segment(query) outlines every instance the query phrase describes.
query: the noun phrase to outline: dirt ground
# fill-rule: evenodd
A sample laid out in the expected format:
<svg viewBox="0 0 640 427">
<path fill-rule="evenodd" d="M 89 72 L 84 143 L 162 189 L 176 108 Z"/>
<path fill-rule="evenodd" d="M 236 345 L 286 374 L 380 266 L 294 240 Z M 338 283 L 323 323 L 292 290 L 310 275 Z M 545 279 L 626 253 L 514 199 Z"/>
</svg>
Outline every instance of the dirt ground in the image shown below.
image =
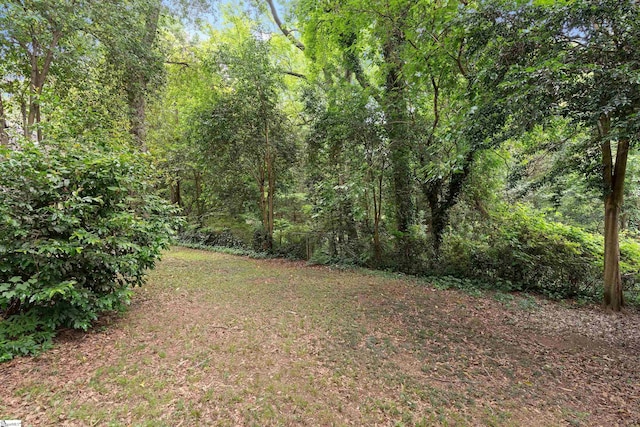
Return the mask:
<svg viewBox="0 0 640 427">
<path fill-rule="evenodd" d="M 236 425 L 327 426 L 337 425 L 372 426 L 492 425 L 499 426 L 640 426 L 640 313 L 632 309 L 623 314 L 604 313 L 599 307 L 577 307 L 524 295 L 490 294 L 476 296 L 453 290 L 441 290 L 409 278 L 364 271 L 340 271 L 277 260 L 254 260 L 209 252 L 178 248 L 167 253 L 144 287 L 137 289 L 129 312 L 105 317 L 90 333 L 63 331 L 53 349 L 35 358 L 19 358 L 0 366 L 0 419 L 21 419 L 24 426 L 173 426 Z"/>
</svg>

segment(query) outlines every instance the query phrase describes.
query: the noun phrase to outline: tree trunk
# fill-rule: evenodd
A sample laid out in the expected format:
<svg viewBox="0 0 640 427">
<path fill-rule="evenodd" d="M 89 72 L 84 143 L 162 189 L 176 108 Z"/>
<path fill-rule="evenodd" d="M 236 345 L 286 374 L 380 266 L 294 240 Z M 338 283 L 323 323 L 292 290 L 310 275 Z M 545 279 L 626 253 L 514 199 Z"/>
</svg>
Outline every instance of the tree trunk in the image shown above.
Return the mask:
<svg viewBox="0 0 640 427">
<path fill-rule="evenodd" d="M 41 128 L 39 126 L 41 119 L 39 93 L 36 92 L 30 96 L 29 107 L 27 121 L 27 132 L 32 138 L 33 134 L 33 128 L 36 127 L 36 141 L 41 142 L 43 137 Z"/>
<path fill-rule="evenodd" d="M 431 232 L 433 239 L 433 247 L 436 258 L 438 258 L 446 227 L 449 221 L 451 210 L 455 205 L 463 189 L 465 183 L 471 172 L 476 150 L 472 148 L 465 156 L 461 171 L 454 173 L 449 179 L 446 185 L 443 179 L 434 179 L 427 181 L 422 184 L 422 190 L 424 195 L 428 202 L 431 216 Z"/>
<path fill-rule="evenodd" d="M 380 227 L 382 207 L 382 192 L 383 176 L 382 174 L 378 177 L 377 188 L 377 192 L 375 185 L 373 189 L 374 211 L 374 228 L 373 232 L 374 248 L 374 259 L 378 267 L 382 261 L 382 249 L 380 239 Z"/>
<path fill-rule="evenodd" d="M 620 213 L 623 201 L 624 183 L 626 172 L 629 149 L 629 139 L 618 140 L 615 162 L 614 163 L 610 138 L 610 117 L 602 116 L 598 122 L 599 135 L 602 140 L 601 146 L 603 170 L 603 180 L 605 191 L 605 219 L 604 276 L 604 308 L 620 312 L 624 304 L 622 284 L 620 269 L 619 228 Z"/>
<path fill-rule="evenodd" d="M 268 184 L 269 182 L 268 191 L 268 232 L 270 249 L 272 249 L 272 243 L 274 231 L 274 201 L 276 188 L 276 184 L 275 173 L 273 165 L 273 158 L 271 158 L 269 162 L 268 169 Z"/>
<path fill-rule="evenodd" d="M 146 99 L 149 82 L 150 80 L 148 67 L 150 67 L 150 63 L 144 63 L 139 71 L 139 77 L 130 76 L 127 90 L 130 114 L 130 131 L 141 151 L 147 152 L 146 139 Z M 145 23 L 145 33 L 143 39 L 143 45 L 145 50 L 149 51 L 153 50 L 157 37 L 157 32 L 161 8 L 160 2 L 150 5 L 151 9 Z"/>
<path fill-rule="evenodd" d="M 618 224 L 619 208 L 613 200 L 613 195 L 606 196 L 605 207 L 605 238 L 604 271 L 604 303 L 605 307 L 614 311 L 620 311 L 624 303 L 622 289 L 622 283 L 619 265 L 619 247 Z"/>
<path fill-rule="evenodd" d="M 39 103 L 35 89 L 31 89 L 33 90 L 29 97 L 29 103 L 27 119 L 26 134 L 31 138 L 33 138 L 33 129 L 38 123 L 36 118 L 40 116 L 39 111 L 40 107 Z M 41 139 L 38 137 L 38 142 Z"/>
<path fill-rule="evenodd" d="M 38 142 L 42 142 L 43 138 L 42 128 L 39 126 L 42 120 L 41 117 L 41 109 L 38 101 L 37 107 L 36 110 L 36 122 L 38 126 L 36 130 L 37 140 Z"/>
<path fill-rule="evenodd" d="M 181 182 L 179 179 L 174 182 L 170 184 L 170 200 L 172 204 L 175 204 L 181 207 L 182 207 L 181 190 Z"/>
<path fill-rule="evenodd" d="M 399 53 L 404 38 L 401 32 L 396 29 L 386 42 L 383 51 L 384 58 L 388 68 L 386 76 L 385 107 L 387 133 L 390 141 L 390 156 L 394 189 L 396 226 L 399 236 L 397 248 L 398 266 L 402 271 L 410 271 L 412 267 L 411 240 L 409 234 L 410 227 L 413 222 L 413 208 L 410 165 L 411 147 L 409 142 L 407 129 L 408 115 L 404 92 L 406 88 L 402 75 L 402 60 Z"/>
<path fill-rule="evenodd" d="M 40 100 L 47 77 L 54 58 L 54 52 L 62 36 L 62 32 L 58 30 L 53 31 L 51 44 L 46 51 L 43 59 L 39 52 L 41 47 L 37 41 L 36 34 L 32 34 L 32 51 L 29 53 L 31 66 L 29 104 L 29 109 L 27 119 L 27 125 L 25 131 L 25 135 L 32 136 L 33 127 L 37 126 L 36 133 L 38 142 L 42 142 L 43 136 L 42 131 L 39 125 L 41 122 L 41 115 Z M 42 58 L 42 65 L 38 60 Z"/>
<path fill-rule="evenodd" d="M 0 93 L 0 145 L 7 147 L 9 144 L 9 137 L 6 131 L 7 125 L 6 119 L 4 111 L 4 104 L 3 102 L 2 93 Z"/>
<path fill-rule="evenodd" d="M 267 202 L 267 198 L 265 195 L 265 176 L 264 167 L 261 167 L 260 169 L 258 181 L 259 201 L 259 207 L 261 216 L 261 220 L 264 230 L 267 230 L 268 226 Z"/>
<path fill-rule="evenodd" d="M 21 98 L 20 103 L 21 112 L 22 124 L 23 135 L 25 138 L 29 138 L 29 131 L 27 115 L 27 109 L 26 100 L 23 98 Z"/>
<path fill-rule="evenodd" d="M 605 196 L 605 220 L 604 277 L 604 306 L 614 311 L 620 311 L 624 305 L 623 290 L 620 269 L 619 226 L 620 214 L 623 201 L 624 183 L 626 172 L 629 147 L 629 140 L 622 140 L 618 142 L 615 165 L 612 162 L 611 144 L 607 140 L 603 145 L 603 161 L 605 177 L 605 182 L 608 192 Z"/>
<path fill-rule="evenodd" d="M 202 187 L 201 176 L 200 172 L 194 171 L 195 198 L 196 216 L 200 222 L 203 214 L 203 210 L 201 202 Z"/>
<path fill-rule="evenodd" d="M 271 151 L 269 136 L 269 128 L 267 124 L 265 127 L 265 136 L 266 150 L 268 191 L 267 199 L 268 203 L 267 209 L 268 211 L 267 224 L 266 228 L 268 239 L 267 245 L 269 250 L 273 249 L 274 218 L 274 203 L 276 180 L 274 166 L 274 155 Z"/>
<path fill-rule="evenodd" d="M 136 143 L 143 152 L 147 152 L 146 141 L 146 129 L 145 125 L 146 113 L 146 98 L 145 100 L 146 82 L 142 76 L 136 86 L 136 88 L 131 91 L 129 99 L 130 115 L 130 132 L 133 136 Z"/>
</svg>

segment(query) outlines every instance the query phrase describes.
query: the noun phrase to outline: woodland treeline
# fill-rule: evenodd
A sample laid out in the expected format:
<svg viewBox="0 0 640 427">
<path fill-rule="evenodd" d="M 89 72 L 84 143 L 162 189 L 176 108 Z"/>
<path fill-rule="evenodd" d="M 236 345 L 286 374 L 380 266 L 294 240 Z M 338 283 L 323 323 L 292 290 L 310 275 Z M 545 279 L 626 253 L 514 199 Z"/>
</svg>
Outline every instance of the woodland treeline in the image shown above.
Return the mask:
<svg viewBox="0 0 640 427">
<path fill-rule="evenodd" d="M 628 302 L 638 302 L 640 202 L 635 145 L 640 135 L 640 7 L 636 1 L 553 1 L 311 0 L 231 2 L 136 0 L 105 2 L 86 0 L 11 0 L 0 6 L 0 133 L 3 150 L 2 296 L 0 306 L 5 319 L 26 314 L 40 302 L 58 298 L 67 302 L 50 326 L 72 323 L 83 328 L 102 310 L 114 308 L 153 263 L 177 226 L 184 244 L 216 246 L 327 263 L 351 264 L 433 277 L 459 284 L 480 283 L 494 289 L 535 291 L 556 298 L 604 299 L 605 307 L 618 311 Z M 45 330 L 18 322 L 3 340 L 14 343 L 20 329 Z M 68 318 L 69 307 L 91 307 L 89 317 Z"/>
</svg>

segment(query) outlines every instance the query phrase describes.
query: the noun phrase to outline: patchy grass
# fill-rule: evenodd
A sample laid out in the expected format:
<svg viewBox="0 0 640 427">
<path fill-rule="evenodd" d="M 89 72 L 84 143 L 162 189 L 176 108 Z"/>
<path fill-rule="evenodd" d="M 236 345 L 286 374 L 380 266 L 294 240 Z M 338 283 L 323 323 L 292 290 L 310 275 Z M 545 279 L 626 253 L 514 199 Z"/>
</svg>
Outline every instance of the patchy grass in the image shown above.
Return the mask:
<svg viewBox="0 0 640 427">
<path fill-rule="evenodd" d="M 605 314 L 594 308 L 572 308 L 524 296 L 501 293 L 480 297 L 452 290 L 440 290 L 416 281 L 359 271 L 338 271 L 278 260 L 256 260 L 188 249 L 176 249 L 167 253 L 145 287 L 138 289 L 129 313 L 107 319 L 90 334 L 68 332 L 58 339 L 54 349 L 36 358 L 19 358 L 0 366 L 0 419 L 21 419 L 28 426 L 67 425 L 71 426 L 316 425 L 380 425 L 403 426 L 463 425 L 513 426 L 526 425 L 640 425 L 640 317 L 636 311 L 620 316 Z"/>
</svg>

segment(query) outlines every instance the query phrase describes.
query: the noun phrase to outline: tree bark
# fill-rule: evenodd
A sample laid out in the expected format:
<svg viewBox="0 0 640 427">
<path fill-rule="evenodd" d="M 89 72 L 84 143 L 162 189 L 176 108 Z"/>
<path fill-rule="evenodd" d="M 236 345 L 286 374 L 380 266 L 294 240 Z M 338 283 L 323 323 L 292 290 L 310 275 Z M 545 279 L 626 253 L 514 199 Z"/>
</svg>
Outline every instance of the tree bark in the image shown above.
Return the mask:
<svg viewBox="0 0 640 427">
<path fill-rule="evenodd" d="M 146 142 L 146 129 L 145 125 L 146 113 L 146 103 L 145 94 L 146 84 L 145 79 L 141 77 L 136 89 L 131 92 L 129 99 L 130 115 L 130 132 L 133 136 L 136 143 L 143 152 L 147 151 Z"/>
<path fill-rule="evenodd" d="M 139 69 L 139 76 L 130 76 L 127 90 L 130 114 L 130 131 L 141 151 L 147 152 L 146 139 L 146 103 L 147 91 L 149 83 L 149 70 L 143 69 Z M 145 23 L 145 33 L 143 39 L 143 46 L 145 50 L 150 51 L 152 50 L 156 41 L 161 7 L 161 3 L 152 4 Z M 146 63 L 142 66 L 147 68 L 150 64 Z"/>
<path fill-rule="evenodd" d="M 433 247 L 436 258 L 439 256 L 442 242 L 446 227 L 449 221 L 451 210 L 455 205 L 463 189 L 465 182 L 470 174 L 473 163 L 476 150 L 472 149 L 465 156 L 461 170 L 451 176 L 446 187 L 444 179 L 436 179 L 423 183 L 422 188 L 423 193 L 428 202 L 431 216 L 431 233 L 433 237 Z"/>
<path fill-rule="evenodd" d="M 619 252 L 618 219 L 620 210 L 613 199 L 613 195 L 606 196 L 605 205 L 605 243 L 604 266 L 604 304 L 605 308 L 615 311 L 620 311 L 624 304 L 622 288 L 622 283 L 619 265 Z"/>
<path fill-rule="evenodd" d="M 381 172 L 377 178 L 377 182 L 374 186 L 373 190 L 374 210 L 374 228 L 373 232 L 374 248 L 374 259 L 377 265 L 382 264 L 382 250 L 380 238 L 380 228 L 382 208 L 382 197 L 383 175 Z"/>
<path fill-rule="evenodd" d="M 268 240 L 267 245 L 269 250 L 273 249 L 274 218 L 274 203 L 276 180 L 274 166 L 274 155 L 271 151 L 269 136 L 269 128 L 267 124 L 265 128 L 267 168 L 268 194 L 268 204 L 267 208 L 268 212 L 268 218 L 266 232 L 267 230 Z"/>
<path fill-rule="evenodd" d="M 196 214 L 199 221 L 200 221 L 203 215 L 203 211 L 202 196 L 201 198 L 202 192 L 202 182 L 201 175 L 199 171 L 194 171 L 195 200 Z"/>
<path fill-rule="evenodd" d="M 612 157 L 609 142 L 604 150 L 603 160 L 609 164 L 605 164 L 605 173 L 613 169 L 613 173 L 608 181 L 610 184 L 608 193 L 605 197 L 605 237 L 604 264 L 604 304 L 606 308 L 615 311 L 620 311 L 624 305 L 623 291 L 620 268 L 619 227 L 620 214 L 623 202 L 624 180 L 626 171 L 629 148 L 629 140 L 622 140 L 618 142 L 615 165 L 611 164 Z"/>
<path fill-rule="evenodd" d="M 266 190 L 265 185 L 266 178 L 265 177 L 266 161 L 264 166 L 260 168 L 258 181 L 259 199 L 259 205 L 261 216 L 261 220 L 264 230 L 268 230 L 268 219 L 267 198 L 265 194 Z"/>
<path fill-rule="evenodd" d="M 20 103 L 21 114 L 23 135 L 25 138 L 29 138 L 28 116 L 27 109 L 26 100 L 23 98 L 21 98 Z"/>
<path fill-rule="evenodd" d="M 394 29 L 384 46 L 383 53 L 388 69 L 386 76 L 385 103 L 386 124 L 389 140 L 390 156 L 394 189 L 396 229 L 400 233 L 397 250 L 399 268 L 408 272 L 411 268 L 412 259 L 409 231 L 413 221 L 413 206 L 411 184 L 410 162 L 411 148 L 408 140 L 407 131 L 408 114 L 405 97 L 405 85 L 402 74 L 402 60 L 399 53 L 404 37 L 399 30 Z"/>
<path fill-rule="evenodd" d="M 4 109 L 4 104 L 3 100 L 2 93 L 0 93 L 0 145 L 7 147 L 9 144 L 9 137 L 6 131 L 7 125 Z"/>
<path fill-rule="evenodd" d="M 33 126 L 37 126 L 36 133 L 37 142 L 42 142 L 43 136 L 42 131 L 39 126 L 41 118 L 40 98 L 42 94 L 46 80 L 54 58 L 54 52 L 63 34 L 58 30 L 53 32 L 51 44 L 48 48 L 42 60 L 42 66 L 40 66 L 41 51 L 41 47 L 36 37 L 36 34 L 32 34 L 32 49 L 29 53 L 31 66 L 30 81 L 29 107 L 25 132 L 26 135 L 32 135 Z"/>
<path fill-rule="evenodd" d="M 620 311 L 624 305 L 623 290 L 620 269 L 619 228 L 620 213 L 623 201 L 624 183 L 626 173 L 629 148 L 629 139 L 618 140 L 615 162 L 614 164 L 611 143 L 609 139 L 610 121 L 608 117 L 604 116 L 599 120 L 598 127 L 600 136 L 603 140 L 602 145 L 603 180 L 605 188 L 604 206 L 605 210 L 605 220 L 604 235 L 605 239 L 604 250 L 604 307 L 616 312 Z"/>
<path fill-rule="evenodd" d="M 278 13 L 273 0 L 267 0 L 271 12 L 272 18 L 273 16 L 274 21 L 285 37 L 287 37 L 296 47 L 302 51 L 305 51 L 305 46 L 298 40 L 295 37 L 291 31 L 287 29 L 279 17 Z"/>
<path fill-rule="evenodd" d="M 181 187 L 181 182 L 179 179 L 172 183 L 170 185 L 170 200 L 172 204 L 175 204 L 182 208 Z"/>
</svg>

